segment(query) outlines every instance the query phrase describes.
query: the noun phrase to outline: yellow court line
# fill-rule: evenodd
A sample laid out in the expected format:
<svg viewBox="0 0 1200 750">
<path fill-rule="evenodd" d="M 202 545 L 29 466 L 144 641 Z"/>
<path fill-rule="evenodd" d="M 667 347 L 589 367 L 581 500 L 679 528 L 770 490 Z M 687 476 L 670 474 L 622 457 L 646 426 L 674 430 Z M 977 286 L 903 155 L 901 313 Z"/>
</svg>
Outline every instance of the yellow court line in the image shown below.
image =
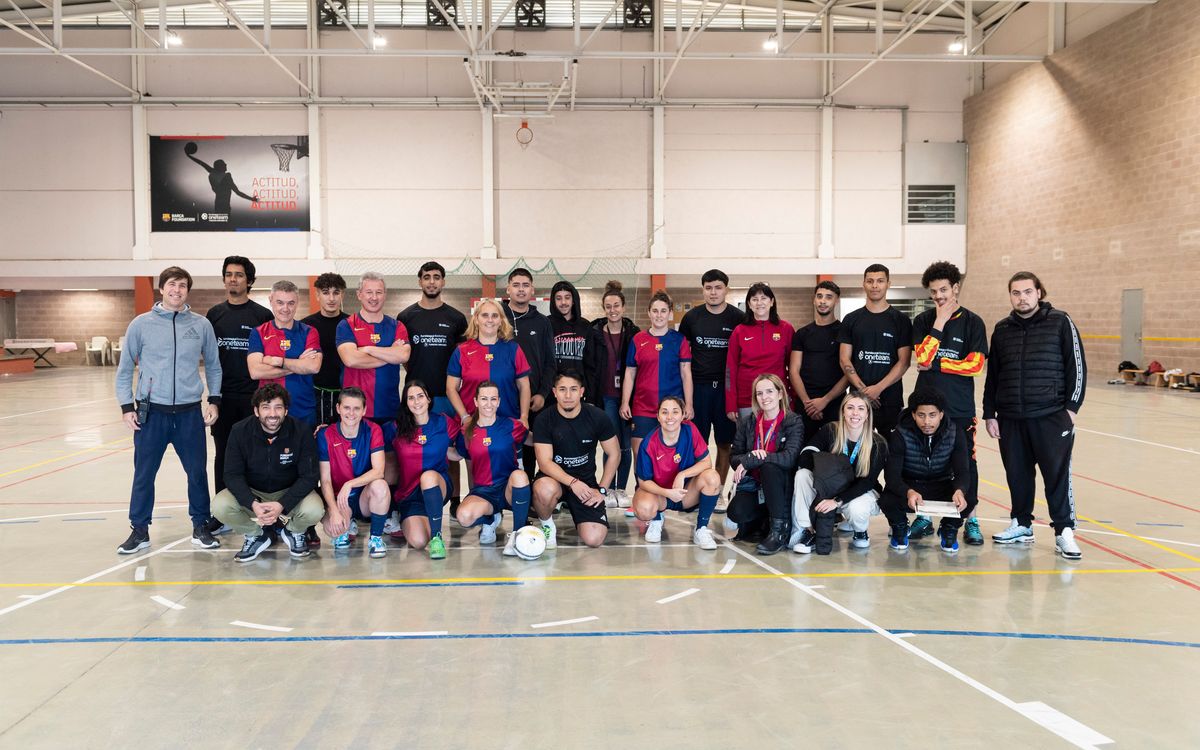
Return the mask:
<svg viewBox="0 0 1200 750">
<path fill-rule="evenodd" d="M 1130 532 L 1112 525 L 1101 522 L 1089 517 L 1077 514 L 1077 518 L 1129 538 L 1137 540 L 1151 546 L 1178 556 L 1193 562 L 1200 563 L 1200 558 Z M 1009 492 L 1009 487 L 979 477 L 981 482 Z M 1036 498 L 1034 501 L 1042 505 L 1048 505 L 1043 498 Z M 1165 572 L 1175 572 L 1173 571 L 1161 571 Z"/>
<path fill-rule="evenodd" d="M 1104 568 L 1082 569 L 1064 567 L 1055 569 L 1022 570 L 899 571 L 806 573 L 784 574 L 702 574 L 614 575 L 524 577 L 492 577 L 425 579 L 407 579 L 249 580 L 139 581 L 95 581 L 84 583 L 28 583 L 0 583 L 0 588 L 42 588 L 63 586 L 108 588 L 115 587 L 172 586 L 363 586 L 567 582 L 597 582 L 620 581 L 770 579 L 785 578 L 802 579 L 869 578 L 927 578 L 969 576 L 1014 576 L 1098 574 L 1188 573 L 1200 571 L 1200 567 L 1158 568 Z"/>
<path fill-rule="evenodd" d="M 0 478 L 25 471 L 72 457 L 104 449 L 105 447 L 131 441 L 133 437 L 128 437 L 113 441 L 96 446 L 42 461 L 32 464 L 0 473 Z"/>
</svg>

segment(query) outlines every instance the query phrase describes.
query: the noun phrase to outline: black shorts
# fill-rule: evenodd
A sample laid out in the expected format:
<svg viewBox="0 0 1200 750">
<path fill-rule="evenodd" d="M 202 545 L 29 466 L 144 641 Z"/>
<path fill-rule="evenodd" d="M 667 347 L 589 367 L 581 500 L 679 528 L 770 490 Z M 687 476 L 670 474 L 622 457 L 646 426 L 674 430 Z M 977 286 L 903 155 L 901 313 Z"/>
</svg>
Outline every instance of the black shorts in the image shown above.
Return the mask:
<svg viewBox="0 0 1200 750">
<path fill-rule="evenodd" d="M 735 438 L 736 424 L 726 416 L 725 390 L 723 382 L 708 380 L 696 380 L 693 385 L 693 406 L 695 414 L 693 422 L 707 442 L 711 429 L 716 445 L 730 445 Z"/>
<path fill-rule="evenodd" d="M 561 490 L 560 500 L 566 504 L 576 528 L 583 522 L 598 523 L 608 527 L 605 503 L 601 501 L 596 508 L 586 505 L 578 499 L 573 490 L 567 484 L 559 483 Z M 586 483 L 594 489 L 598 489 L 598 483 L 592 481 Z"/>
</svg>

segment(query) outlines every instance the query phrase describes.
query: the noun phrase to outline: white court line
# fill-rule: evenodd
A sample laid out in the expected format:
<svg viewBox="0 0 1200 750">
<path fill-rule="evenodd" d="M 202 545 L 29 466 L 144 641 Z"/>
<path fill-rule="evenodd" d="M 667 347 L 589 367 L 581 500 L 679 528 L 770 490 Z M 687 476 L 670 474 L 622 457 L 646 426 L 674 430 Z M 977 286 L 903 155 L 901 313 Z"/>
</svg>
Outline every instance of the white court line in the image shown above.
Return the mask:
<svg viewBox="0 0 1200 750">
<path fill-rule="evenodd" d="M 431 636 L 443 636 L 448 635 L 448 631 L 412 631 L 408 632 L 392 631 L 376 631 L 371 633 L 372 636 L 383 637 L 408 637 Z"/>
<path fill-rule="evenodd" d="M 1184 452 L 1196 455 L 1200 455 L 1200 451 L 1149 441 L 1139 439 L 1126 436 L 1109 433 L 1077 427 L 1075 431 L 1085 432 L 1129 441 L 1177 451 Z"/>
<path fill-rule="evenodd" d="M 273 632 L 291 632 L 293 628 L 252 623 L 238 620 L 230 622 L 230 625 Z"/>
<path fill-rule="evenodd" d="M 776 576 L 783 582 L 824 604 L 935 667 L 1015 712 L 1037 723 L 1082 750 L 1096 750 L 1093 743 L 1081 741 L 1078 733 L 1069 731 L 1060 724 L 1039 719 L 1010 698 L 987 686 L 853 611 L 817 592 L 813 588 L 787 576 L 763 561 L 731 544 L 722 537 L 724 546 Z"/>
<path fill-rule="evenodd" d="M 1034 701 L 1018 704 L 1018 710 L 1032 720 L 1080 746 L 1111 744 L 1115 741 L 1049 706 L 1041 702 Z"/>
<path fill-rule="evenodd" d="M 697 588 L 689 588 L 689 589 L 671 596 L 657 600 L 656 603 L 660 605 L 669 603 L 681 599 L 699 592 L 701 590 Z"/>
<path fill-rule="evenodd" d="M 899 638 L 906 638 L 915 637 L 915 634 L 911 632 L 907 632 L 903 633 L 898 633 L 894 635 Z"/>
<path fill-rule="evenodd" d="M 163 606 L 173 610 L 182 610 L 186 608 L 185 606 L 167 599 L 159 595 L 155 595 L 150 597 L 155 602 Z"/>
<path fill-rule="evenodd" d="M 30 594 L 20 594 L 17 598 L 26 599 L 35 599 L 40 598 L 44 595 Z"/>
<path fill-rule="evenodd" d="M 134 580 L 140 582 L 145 581 L 147 566 L 138 566 L 135 571 Z"/>
<path fill-rule="evenodd" d="M 542 628 L 581 623 L 600 619 L 596 616 L 588 616 L 585 617 L 559 621 L 531 624 L 530 628 Z"/>
<path fill-rule="evenodd" d="M 89 515 L 122 512 L 128 512 L 130 507 L 126 507 L 113 509 L 75 512 L 57 514 L 12 518 L 0 518 L 0 523 L 65 517 L 85 515 Z M 157 506 L 156 510 L 184 508 L 188 506 L 180 504 L 180 505 Z M 36 505 L 36 502 L 31 502 L 30 505 Z"/>
<path fill-rule="evenodd" d="M 80 406 L 104 402 L 109 402 L 114 399 L 109 398 L 104 398 L 81 403 L 57 407 L 35 411 L 19 414 L 11 415 L 0 417 L 0 420 L 3 420 L 49 412 L 66 409 L 72 409 Z"/>
<path fill-rule="evenodd" d="M 736 558 L 732 558 L 728 560 L 720 571 L 720 574 L 727 574 L 731 572 L 736 564 L 737 560 Z"/>
<path fill-rule="evenodd" d="M 813 589 L 824 589 L 826 585 L 822 585 L 818 584 L 819 585 L 809 585 L 808 588 Z"/>
<path fill-rule="evenodd" d="M 13 612 L 35 602 L 51 597 L 71 589 L 80 584 L 84 584 L 113 572 L 138 563 L 156 555 L 161 554 L 180 544 L 189 541 L 191 538 L 190 534 L 156 550 L 136 557 L 63 586 L 54 589 L 38 596 L 0 610 L 0 616 Z"/>
</svg>

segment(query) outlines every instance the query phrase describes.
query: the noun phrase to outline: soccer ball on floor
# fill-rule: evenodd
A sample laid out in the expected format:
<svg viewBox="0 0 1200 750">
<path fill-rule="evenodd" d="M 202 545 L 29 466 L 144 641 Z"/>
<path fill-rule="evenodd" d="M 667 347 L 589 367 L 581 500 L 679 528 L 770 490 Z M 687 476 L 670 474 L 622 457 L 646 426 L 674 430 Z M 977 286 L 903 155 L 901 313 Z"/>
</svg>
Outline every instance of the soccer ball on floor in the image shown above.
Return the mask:
<svg viewBox="0 0 1200 750">
<path fill-rule="evenodd" d="M 546 547 L 546 541 L 544 533 L 540 527 L 534 526 L 525 526 L 517 531 L 513 546 L 519 557 L 525 560 L 536 560 L 542 555 Z"/>
</svg>

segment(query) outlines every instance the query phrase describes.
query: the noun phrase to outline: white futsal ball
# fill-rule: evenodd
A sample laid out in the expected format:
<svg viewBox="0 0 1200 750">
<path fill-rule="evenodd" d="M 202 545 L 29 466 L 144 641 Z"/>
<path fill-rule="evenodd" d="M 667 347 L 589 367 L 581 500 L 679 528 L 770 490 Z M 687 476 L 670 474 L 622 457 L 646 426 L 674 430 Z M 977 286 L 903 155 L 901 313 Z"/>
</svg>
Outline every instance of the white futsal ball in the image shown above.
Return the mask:
<svg viewBox="0 0 1200 750">
<path fill-rule="evenodd" d="M 537 560 L 546 549 L 546 541 L 544 533 L 540 527 L 532 526 L 525 526 L 516 532 L 514 543 L 514 548 L 518 556 L 525 560 Z"/>
</svg>

